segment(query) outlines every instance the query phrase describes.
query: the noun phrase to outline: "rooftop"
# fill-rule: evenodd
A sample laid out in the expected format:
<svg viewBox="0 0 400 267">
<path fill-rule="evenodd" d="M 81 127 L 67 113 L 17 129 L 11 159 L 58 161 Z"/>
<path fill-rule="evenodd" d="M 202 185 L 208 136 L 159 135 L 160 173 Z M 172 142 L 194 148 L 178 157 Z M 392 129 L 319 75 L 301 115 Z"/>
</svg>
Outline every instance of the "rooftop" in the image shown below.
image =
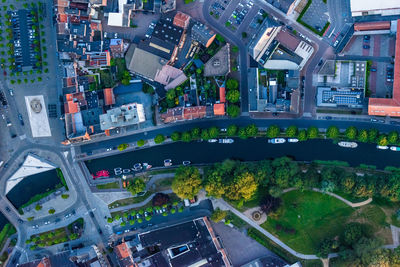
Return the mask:
<svg viewBox="0 0 400 267">
<path fill-rule="evenodd" d="M 119 107 L 108 110 L 106 114 L 100 115 L 100 122 L 101 130 L 106 130 L 118 127 L 121 127 L 140 123 L 145 121 L 145 115 L 143 105 L 135 103 L 130 103 L 132 104 L 123 105 Z"/>
<path fill-rule="evenodd" d="M 204 76 L 224 76 L 228 74 L 230 70 L 230 49 L 229 44 L 227 44 L 219 50 L 214 56 L 205 63 L 204 70 Z"/>
<path fill-rule="evenodd" d="M 160 39 L 170 43 L 174 45 L 178 45 L 183 32 L 183 29 L 174 25 L 171 18 L 167 18 L 169 19 L 160 19 L 157 23 L 152 34 L 152 36 L 156 37 Z"/>
</svg>

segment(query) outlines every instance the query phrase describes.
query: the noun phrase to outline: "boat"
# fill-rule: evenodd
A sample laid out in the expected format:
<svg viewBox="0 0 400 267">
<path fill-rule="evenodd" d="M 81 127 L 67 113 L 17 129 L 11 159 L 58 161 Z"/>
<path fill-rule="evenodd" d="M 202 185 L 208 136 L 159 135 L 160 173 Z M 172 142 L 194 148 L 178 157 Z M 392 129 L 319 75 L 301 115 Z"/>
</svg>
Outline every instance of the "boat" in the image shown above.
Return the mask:
<svg viewBox="0 0 400 267">
<path fill-rule="evenodd" d="M 109 177 L 109 172 L 106 170 L 100 170 L 102 171 L 98 171 L 97 170 L 96 175 L 92 174 L 93 179 L 101 178 L 105 178 Z"/>
<path fill-rule="evenodd" d="M 184 161 L 181 163 L 185 166 L 187 166 L 191 164 L 191 162 L 189 161 Z"/>
<path fill-rule="evenodd" d="M 400 151 L 400 147 L 395 146 L 392 146 L 391 145 L 390 150 L 395 151 Z"/>
<path fill-rule="evenodd" d="M 295 143 L 299 142 L 299 139 L 295 138 L 288 138 L 287 142 L 288 141 L 290 143 Z"/>
<path fill-rule="evenodd" d="M 164 165 L 165 167 L 173 165 L 172 164 L 172 160 L 170 159 L 165 159 L 164 161 Z"/>
<path fill-rule="evenodd" d="M 230 144 L 234 142 L 234 140 L 232 139 L 225 138 L 223 139 L 219 139 L 218 142 L 224 144 Z"/>
<path fill-rule="evenodd" d="M 269 139 L 268 142 L 272 144 L 282 144 L 286 142 L 286 139 L 284 138 L 272 138 L 274 139 Z"/>
<path fill-rule="evenodd" d="M 208 142 L 211 143 L 215 143 L 219 141 L 216 139 L 209 139 Z"/>
<path fill-rule="evenodd" d="M 377 145 L 376 147 L 377 149 L 386 150 L 390 148 L 387 146 L 383 146 Z"/>
<path fill-rule="evenodd" d="M 141 170 L 142 168 L 142 164 L 141 163 L 138 163 L 134 164 L 134 170 L 137 171 Z"/>
<path fill-rule="evenodd" d="M 147 163 L 143 163 L 143 167 L 147 170 L 153 167 L 151 166 L 153 165 L 151 165 Z"/>
<path fill-rule="evenodd" d="M 338 143 L 339 146 L 347 148 L 355 148 L 359 145 L 355 142 L 352 142 L 342 141 Z"/>
</svg>

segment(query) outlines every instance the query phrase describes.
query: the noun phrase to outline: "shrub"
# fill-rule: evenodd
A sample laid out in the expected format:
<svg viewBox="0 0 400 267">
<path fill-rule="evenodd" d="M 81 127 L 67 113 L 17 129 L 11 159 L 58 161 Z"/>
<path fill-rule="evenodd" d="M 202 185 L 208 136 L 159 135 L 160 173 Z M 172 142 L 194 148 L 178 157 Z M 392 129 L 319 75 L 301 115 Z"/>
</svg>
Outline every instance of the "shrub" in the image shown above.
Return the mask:
<svg viewBox="0 0 400 267">
<path fill-rule="evenodd" d="M 173 214 L 176 213 L 176 209 L 174 208 L 173 207 L 170 211 L 172 215 Z"/>
<path fill-rule="evenodd" d="M 55 209 L 51 209 L 47 212 L 50 214 L 54 214 L 55 213 Z"/>
<path fill-rule="evenodd" d="M 146 142 L 142 139 L 137 141 L 137 145 L 138 147 L 142 147 L 145 143 Z"/>
<path fill-rule="evenodd" d="M 38 204 L 35 206 L 35 210 L 38 211 L 42 209 L 42 206 Z"/>
<path fill-rule="evenodd" d="M 118 145 L 118 150 L 121 151 L 126 150 L 124 149 L 128 148 L 129 145 L 125 143 Z"/>
<path fill-rule="evenodd" d="M 211 220 L 215 222 L 218 222 L 225 218 L 227 214 L 227 211 L 219 209 L 218 207 L 217 209 L 215 209 L 211 216 Z"/>
<path fill-rule="evenodd" d="M 110 217 L 106 219 L 108 220 L 107 221 L 108 223 L 112 223 L 113 221 L 114 220 Z"/>
<path fill-rule="evenodd" d="M 69 198 L 69 194 L 63 194 L 60 196 L 64 199 L 68 199 Z"/>
<path fill-rule="evenodd" d="M 154 142 L 157 144 L 160 144 L 164 142 L 165 141 L 165 137 L 161 134 L 159 134 L 154 138 Z"/>
</svg>

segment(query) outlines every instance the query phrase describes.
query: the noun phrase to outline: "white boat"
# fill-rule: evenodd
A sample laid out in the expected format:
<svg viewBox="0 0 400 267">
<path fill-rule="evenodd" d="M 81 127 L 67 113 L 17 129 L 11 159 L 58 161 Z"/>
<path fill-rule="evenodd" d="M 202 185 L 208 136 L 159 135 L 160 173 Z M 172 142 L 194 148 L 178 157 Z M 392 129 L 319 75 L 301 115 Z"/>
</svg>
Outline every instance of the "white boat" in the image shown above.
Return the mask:
<svg viewBox="0 0 400 267">
<path fill-rule="evenodd" d="M 181 163 L 185 166 L 187 166 L 191 164 L 191 162 L 189 161 L 184 161 Z"/>
<path fill-rule="evenodd" d="M 355 142 L 352 142 L 342 141 L 338 143 L 339 146 L 347 148 L 355 148 L 359 145 Z"/>
<path fill-rule="evenodd" d="M 219 141 L 216 139 L 209 139 L 208 142 L 211 143 L 215 143 Z"/>
<path fill-rule="evenodd" d="M 218 142 L 224 144 L 230 144 L 234 142 L 234 141 L 235 140 L 226 138 L 224 139 L 219 139 Z"/>
<path fill-rule="evenodd" d="M 147 163 L 143 163 L 143 166 L 146 170 L 151 168 L 153 166 Z"/>
<path fill-rule="evenodd" d="M 295 143 L 299 142 L 299 139 L 295 138 L 288 138 L 288 142 L 291 143 Z"/>
<path fill-rule="evenodd" d="M 395 146 L 391 146 L 390 149 L 390 150 L 398 152 L 396 151 L 400 151 L 400 147 Z"/>
<path fill-rule="evenodd" d="M 172 160 L 170 159 L 165 159 L 164 162 L 164 166 L 167 166 L 165 167 L 170 166 L 172 165 Z"/>
<path fill-rule="evenodd" d="M 284 138 L 272 138 L 274 139 L 269 139 L 268 142 L 272 144 L 282 144 L 286 142 L 286 139 Z"/>
<path fill-rule="evenodd" d="M 141 170 L 142 168 L 142 164 L 141 163 L 138 163 L 134 164 L 134 170 L 137 171 Z"/>
<path fill-rule="evenodd" d="M 386 150 L 390 148 L 387 146 L 383 146 L 377 145 L 376 147 L 377 149 Z"/>
</svg>

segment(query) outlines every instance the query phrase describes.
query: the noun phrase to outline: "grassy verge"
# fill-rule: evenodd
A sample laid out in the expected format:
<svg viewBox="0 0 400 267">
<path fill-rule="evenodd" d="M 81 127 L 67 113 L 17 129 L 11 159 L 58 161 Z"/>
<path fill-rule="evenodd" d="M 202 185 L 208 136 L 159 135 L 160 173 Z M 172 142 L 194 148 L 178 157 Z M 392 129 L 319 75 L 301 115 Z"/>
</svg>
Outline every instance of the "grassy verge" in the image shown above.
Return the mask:
<svg viewBox="0 0 400 267">
<path fill-rule="evenodd" d="M 115 201 L 108 205 L 109 209 L 113 208 L 114 207 L 124 206 L 132 204 L 139 203 L 147 199 L 153 192 L 149 191 L 148 191 L 142 196 L 140 196 L 123 199 Z"/>
<path fill-rule="evenodd" d="M 100 184 L 96 185 L 96 188 L 99 189 L 116 189 L 120 188 L 120 186 L 119 182 L 110 182 L 112 183 Z"/>
<path fill-rule="evenodd" d="M 2 250 L 5 243 L 8 237 L 9 237 L 15 233 L 16 233 L 16 230 L 14 226 L 9 223 L 5 224 L 5 225 L 0 233 L 0 250 Z"/>
<path fill-rule="evenodd" d="M 239 217 L 230 211 L 228 211 L 228 213 L 225 219 L 225 220 L 229 220 L 231 224 L 232 224 L 236 227 L 240 229 L 241 228 L 247 226 L 248 224 Z"/>
<path fill-rule="evenodd" d="M 60 168 L 57 168 L 56 170 L 58 178 L 59 177 L 62 184 L 66 189 L 67 191 L 69 190 L 63 174 Z"/>
<path fill-rule="evenodd" d="M 364 201 L 368 199 L 368 197 L 357 197 L 351 194 L 347 194 L 347 193 L 340 191 L 336 191 L 336 190 L 332 192 L 339 196 L 353 203 L 358 203 Z"/>
<path fill-rule="evenodd" d="M 57 184 L 55 188 L 44 193 L 40 194 L 38 194 L 32 197 L 29 201 L 24 204 L 20 206 L 18 210 L 20 214 L 24 214 L 23 213 L 22 209 L 46 197 L 55 192 L 59 189 L 63 187 L 64 186 L 60 183 L 61 184 Z"/>
<path fill-rule="evenodd" d="M 248 231 L 248 236 L 252 238 L 265 247 L 283 259 L 290 264 L 293 264 L 299 261 L 302 265 L 302 266 L 317 267 L 322 266 L 322 262 L 319 260 L 303 260 L 296 257 L 291 254 L 272 241 L 257 230 L 251 227 Z"/>
</svg>

